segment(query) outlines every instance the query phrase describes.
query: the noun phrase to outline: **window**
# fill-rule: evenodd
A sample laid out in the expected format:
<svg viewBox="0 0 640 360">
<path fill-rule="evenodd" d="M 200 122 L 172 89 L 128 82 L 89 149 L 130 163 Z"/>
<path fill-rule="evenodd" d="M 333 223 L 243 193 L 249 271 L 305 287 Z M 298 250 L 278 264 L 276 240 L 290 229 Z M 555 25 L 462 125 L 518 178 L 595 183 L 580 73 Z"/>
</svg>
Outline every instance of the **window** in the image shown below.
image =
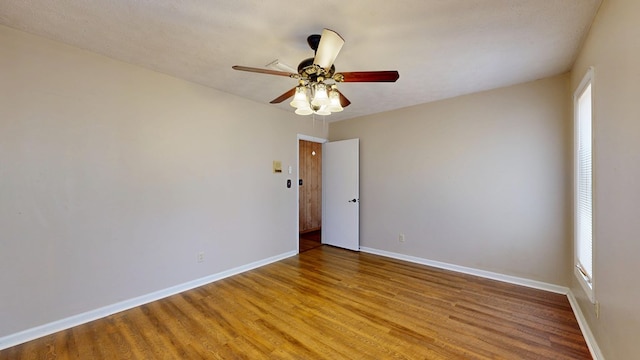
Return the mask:
<svg viewBox="0 0 640 360">
<path fill-rule="evenodd" d="M 593 68 L 590 68 L 574 94 L 575 150 L 574 160 L 575 166 L 575 194 L 574 221 L 575 273 L 579 281 L 592 302 L 595 302 L 594 294 L 593 267 L 593 215 L 592 156 L 592 94 Z"/>
</svg>

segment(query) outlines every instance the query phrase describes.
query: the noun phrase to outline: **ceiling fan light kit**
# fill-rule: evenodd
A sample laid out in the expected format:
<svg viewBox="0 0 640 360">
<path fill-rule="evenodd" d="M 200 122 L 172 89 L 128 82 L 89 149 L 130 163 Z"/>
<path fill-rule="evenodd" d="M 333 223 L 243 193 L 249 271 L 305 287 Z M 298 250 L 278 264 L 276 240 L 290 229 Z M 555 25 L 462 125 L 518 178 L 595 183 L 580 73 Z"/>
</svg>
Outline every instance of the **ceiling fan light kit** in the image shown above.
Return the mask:
<svg viewBox="0 0 640 360">
<path fill-rule="evenodd" d="M 308 115 L 312 114 L 325 115 L 330 115 L 331 113 L 343 111 L 343 108 L 340 102 L 340 95 L 337 90 L 336 85 L 332 85 L 330 90 L 327 91 L 325 83 L 317 83 L 315 84 L 302 84 L 296 87 L 294 98 L 289 104 L 296 109 L 295 113 L 301 115 Z M 314 94 L 310 98 L 309 94 Z"/>
<path fill-rule="evenodd" d="M 299 85 L 291 89 L 270 102 L 274 104 L 280 103 L 293 96 L 293 100 L 289 104 L 296 109 L 295 113 L 299 115 L 327 115 L 341 111 L 351 103 L 337 88 L 337 82 L 395 82 L 399 77 L 398 71 L 372 71 L 336 73 L 333 64 L 344 43 L 344 39 L 337 33 L 328 29 L 324 29 L 321 35 L 312 35 L 307 38 L 308 45 L 315 51 L 315 57 L 303 60 L 298 67 L 298 73 L 248 67 L 235 65 L 231 68 L 236 70 L 290 77 L 299 80 Z"/>
</svg>

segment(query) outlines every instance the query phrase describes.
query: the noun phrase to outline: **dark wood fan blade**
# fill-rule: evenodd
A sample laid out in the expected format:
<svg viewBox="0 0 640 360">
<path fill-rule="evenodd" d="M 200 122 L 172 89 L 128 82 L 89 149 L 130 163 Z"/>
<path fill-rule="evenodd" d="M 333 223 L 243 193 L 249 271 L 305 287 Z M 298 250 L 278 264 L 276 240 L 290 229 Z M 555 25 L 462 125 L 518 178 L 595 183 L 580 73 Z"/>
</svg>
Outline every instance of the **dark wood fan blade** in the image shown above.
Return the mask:
<svg viewBox="0 0 640 360">
<path fill-rule="evenodd" d="M 297 74 L 281 71 L 272 70 L 266 69 L 249 67 L 243 66 L 235 65 L 231 67 L 235 70 L 245 71 L 250 72 L 274 75 L 292 77 L 296 77 L 299 75 Z"/>
<path fill-rule="evenodd" d="M 334 75 L 334 79 L 337 81 L 346 82 L 394 82 L 398 80 L 399 76 L 398 71 L 365 71 L 361 72 L 344 72 Z M 343 78 L 340 81 L 339 78 Z"/>
<path fill-rule="evenodd" d="M 343 107 L 343 108 L 348 106 L 351 104 L 350 100 L 347 99 L 341 92 L 336 89 L 336 91 L 338 91 L 340 99 L 341 106 Z"/>
<path fill-rule="evenodd" d="M 270 102 L 271 104 L 275 104 L 280 103 L 293 96 L 294 94 L 295 96 L 296 87 L 295 87 L 284 93 Z"/>
</svg>

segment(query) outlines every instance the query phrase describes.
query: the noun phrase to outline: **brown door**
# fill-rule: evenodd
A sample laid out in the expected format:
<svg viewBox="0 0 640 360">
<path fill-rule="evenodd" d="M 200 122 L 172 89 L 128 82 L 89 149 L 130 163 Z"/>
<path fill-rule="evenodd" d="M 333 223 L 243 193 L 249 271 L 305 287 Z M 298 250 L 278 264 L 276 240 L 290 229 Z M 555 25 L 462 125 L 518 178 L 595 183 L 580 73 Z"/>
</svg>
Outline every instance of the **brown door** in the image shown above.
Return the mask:
<svg viewBox="0 0 640 360">
<path fill-rule="evenodd" d="M 302 183 L 299 187 L 299 229 L 300 233 L 320 230 L 322 225 L 321 217 L 322 191 L 322 176 L 321 172 L 322 166 L 322 144 L 304 140 L 299 140 L 299 169 L 300 179 Z"/>
</svg>

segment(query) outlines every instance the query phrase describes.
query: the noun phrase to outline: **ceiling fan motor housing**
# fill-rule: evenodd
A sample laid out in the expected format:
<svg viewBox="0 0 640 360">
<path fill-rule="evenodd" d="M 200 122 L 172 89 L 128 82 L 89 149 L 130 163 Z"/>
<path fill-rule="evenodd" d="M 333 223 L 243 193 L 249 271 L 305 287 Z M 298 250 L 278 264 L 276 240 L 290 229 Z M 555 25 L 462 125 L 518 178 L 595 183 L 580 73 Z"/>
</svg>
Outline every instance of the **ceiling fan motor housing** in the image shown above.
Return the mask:
<svg viewBox="0 0 640 360">
<path fill-rule="evenodd" d="M 321 35 L 319 34 L 313 34 L 309 36 L 308 35 L 307 42 L 308 44 L 313 51 L 316 52 L 321 38 Z"/>
<path fill-rule="evenodd" d="M 328 79 L 332 78 L 335 72 L 335 67 L 333 64 L 329 70 L 324 69 L 319 66 L 314 64 L 314 58 L 307 58 L 301 62 L 298 66 L 298 72 L 302 79 L 306 79 L 312 82 L 318 82 L 318 78 L 321 77 L 325 79 Z"/>
</svg>

